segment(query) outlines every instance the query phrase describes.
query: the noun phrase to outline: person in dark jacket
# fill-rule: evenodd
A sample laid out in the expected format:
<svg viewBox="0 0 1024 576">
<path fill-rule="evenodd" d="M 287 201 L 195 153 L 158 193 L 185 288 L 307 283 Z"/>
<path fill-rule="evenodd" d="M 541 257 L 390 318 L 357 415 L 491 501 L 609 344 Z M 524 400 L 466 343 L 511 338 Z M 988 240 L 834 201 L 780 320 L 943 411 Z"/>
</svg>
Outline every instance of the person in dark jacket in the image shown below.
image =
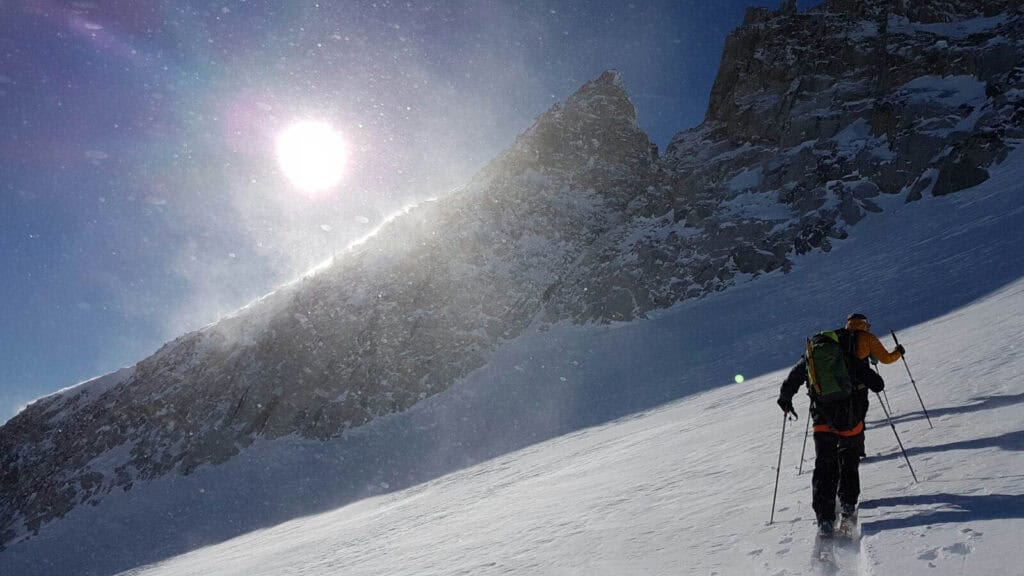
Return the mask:
<svg viewBox="0 0 1024 576">
<path fill-rule="evenodd" d="M 867 391 L 880 392 L 884 389 L 884 381 L 870 366 L 869 359 L 873 357 L 884 363 L 896 362 L 905 351 L 899 345 L 894 352 L 888 352 L 876 337 L 869 332 L 870 325 L 863 314 L 856 313 L 849 316 L 845 327 L 835 331 L 845 355 L 846 365 L 854 391 L 847 400 L 828 404 L 811 401 L 810 411 L 813 424 L 815 451 L 815 467 L 812 477 L 812 503 L 822 535 L 831 535 L 835 521 L 835 503 L 838 496 L 843 517 L 855 519 L 857 502 L 860 494 L 859 463 L 864 451 L 864 419 L 868 408 Z M 792 398 L 808 381 L 806 357 L 802 357 L 781 385 L 777 403 L 785 413 L 794 412 Z"/>
</svg>

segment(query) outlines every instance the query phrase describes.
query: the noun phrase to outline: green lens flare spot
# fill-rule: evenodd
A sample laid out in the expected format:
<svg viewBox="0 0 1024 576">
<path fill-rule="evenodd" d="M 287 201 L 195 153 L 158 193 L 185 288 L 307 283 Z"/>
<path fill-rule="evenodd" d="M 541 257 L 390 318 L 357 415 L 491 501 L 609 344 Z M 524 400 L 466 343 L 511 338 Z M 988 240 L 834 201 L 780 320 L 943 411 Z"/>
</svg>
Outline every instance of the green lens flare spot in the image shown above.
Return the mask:
<svg viewBox="0 0 1024 576">
<path fill-rule="evenodd" d="M 740 374 L 737 374 L 734 378 L 735 382 L 738 383 L 743 383 L 745 380 L 744 376 Z"/>
</svg>

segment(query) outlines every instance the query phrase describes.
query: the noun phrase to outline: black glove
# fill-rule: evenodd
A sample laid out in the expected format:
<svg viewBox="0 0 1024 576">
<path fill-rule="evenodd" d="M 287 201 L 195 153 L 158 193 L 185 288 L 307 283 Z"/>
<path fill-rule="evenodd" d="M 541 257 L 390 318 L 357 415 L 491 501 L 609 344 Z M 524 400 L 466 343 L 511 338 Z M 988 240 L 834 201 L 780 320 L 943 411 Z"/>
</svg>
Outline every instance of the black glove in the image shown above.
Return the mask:
<svg viewBox="0 0 1024 576">
<path fill-rule="evenodd" d="M 795 413 L 791 400 L 780 397 L 777 401 L 777 403 L 785 414 L 791 413 Z"/>
<path fill-rule="evenodd" d="M 906 355 L 905 354 L 905 348 L 901 345 L 898 344 L 895 349 L 895 351 L 899 353 L 902 356 Z"/>
</svg>

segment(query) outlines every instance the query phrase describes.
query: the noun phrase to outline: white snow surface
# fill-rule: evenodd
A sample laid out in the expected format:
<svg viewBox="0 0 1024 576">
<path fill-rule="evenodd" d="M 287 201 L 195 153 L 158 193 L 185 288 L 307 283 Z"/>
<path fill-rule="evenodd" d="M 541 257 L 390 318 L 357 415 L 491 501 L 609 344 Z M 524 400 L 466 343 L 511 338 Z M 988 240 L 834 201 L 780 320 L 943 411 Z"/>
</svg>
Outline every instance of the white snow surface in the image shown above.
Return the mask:
<svg viewBox="0 0 1024 576">
<path fill-rule="evenodd" d="M 868 416 L 868 459 L 862 463 L 861 542 L 839 551 L 839 574 L 1015 574 L 1024 563 L 1019 534 L 1024 527 L 1024 269 L 1024 153 L 1016 152 L 982 185 L 970 191 L 904 205 L 885 201 L 887 211 L 862 222 L 830 252 L 803 256 L 790 274 L 772 274 L 700 300 L 689 301 L 646 320 L 607 326 L 558 326 L 532 331 L 494 351 L 487 365 L 440 395 L 327 443 L 291 438 L 258 443 L 227 463 L 139 485 L 44 526 L 41 533 L 0 553 L 0 574 L 82 574 L 185 575 L 642 574 L 790 575 L 823 573 L 811 560 L 814 527 L 810 488 L 811 446 L 798 476 L 807 400 L 795 399 L 802 418 L 785 429 L 774 401 L 782 379 L 810 333 L 840 325 L 849 311 L 866 312 L 890 349 L 889 329 L 896 329 L 934 428 L 929 427 L 902 362 L 882 367 L 894 423 L 919 481 L 914 481 L 876 399 Z M 768 526 L 781 439 L 784 443 L 774 524 Z M 728 385 L 740 373 L 746 381 Z"/>
<path fill-rule="evenodd" d="M 742 171 L 735 176 L 726 183 L 726 187 L 733 192 L 740 192 L 756 188 L 760 186 L 763 179 L 763 167 L 758 166 L 753 168 Z"/>
<path fill-rule="evenodd" d="M 958 75 L 942 77 L 932 75 L 930 76 L 922 76 L 908 82 L 901 87 L 912 99 L 928 102 L 938 102 L 949 108 L 953 108 L 963 105 L 979 106 L 985 102 L 985 83 L 972 76 L 966 75 Z"/>
<path fill-rule="evenodd" d="M 720 208 L 723 214 L 732 219 L 753 218 L 764 220 L 787 220 L 793 217 L 793 212 L 789 205 L 780 202 L 777 191 L 771 192 L 754 192 L 742 193 L 728 200 L 721 203 Z"/>
<path fill-rule="evenodd" d="M 896 34 L 914 35 L 921 33 L 931 34 L 937 37 L 944 37 L 954 39 L 961 39 L 971 35 L 989 31 L 1007 22 L 1008 17 L 1005 13 L 996 16 L 976 18 L 945 23 L 930 23 L 912 22 L 904 17 L 889 17 L 889 33 Z"/>
</svg>

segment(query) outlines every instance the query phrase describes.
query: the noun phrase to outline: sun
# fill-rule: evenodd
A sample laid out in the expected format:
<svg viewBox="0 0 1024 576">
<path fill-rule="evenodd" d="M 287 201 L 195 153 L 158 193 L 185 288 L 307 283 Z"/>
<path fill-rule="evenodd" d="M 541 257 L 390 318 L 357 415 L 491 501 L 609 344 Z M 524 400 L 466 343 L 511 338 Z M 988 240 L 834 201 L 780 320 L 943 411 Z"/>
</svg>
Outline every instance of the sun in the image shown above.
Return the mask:
<svg viewBox="0 0 1024 576">
<path fill-rule="evenodd" d="M 307 120 L 297 122 L 284 129 L 276 138 L 276 149 L 278 161 L 283 172 L 297 188 L 311 193 L 324 192 L 336 186 L 344 176 L 348 155 L 348 146 L 341 134 L 324 122 Z"/>
</svg>

